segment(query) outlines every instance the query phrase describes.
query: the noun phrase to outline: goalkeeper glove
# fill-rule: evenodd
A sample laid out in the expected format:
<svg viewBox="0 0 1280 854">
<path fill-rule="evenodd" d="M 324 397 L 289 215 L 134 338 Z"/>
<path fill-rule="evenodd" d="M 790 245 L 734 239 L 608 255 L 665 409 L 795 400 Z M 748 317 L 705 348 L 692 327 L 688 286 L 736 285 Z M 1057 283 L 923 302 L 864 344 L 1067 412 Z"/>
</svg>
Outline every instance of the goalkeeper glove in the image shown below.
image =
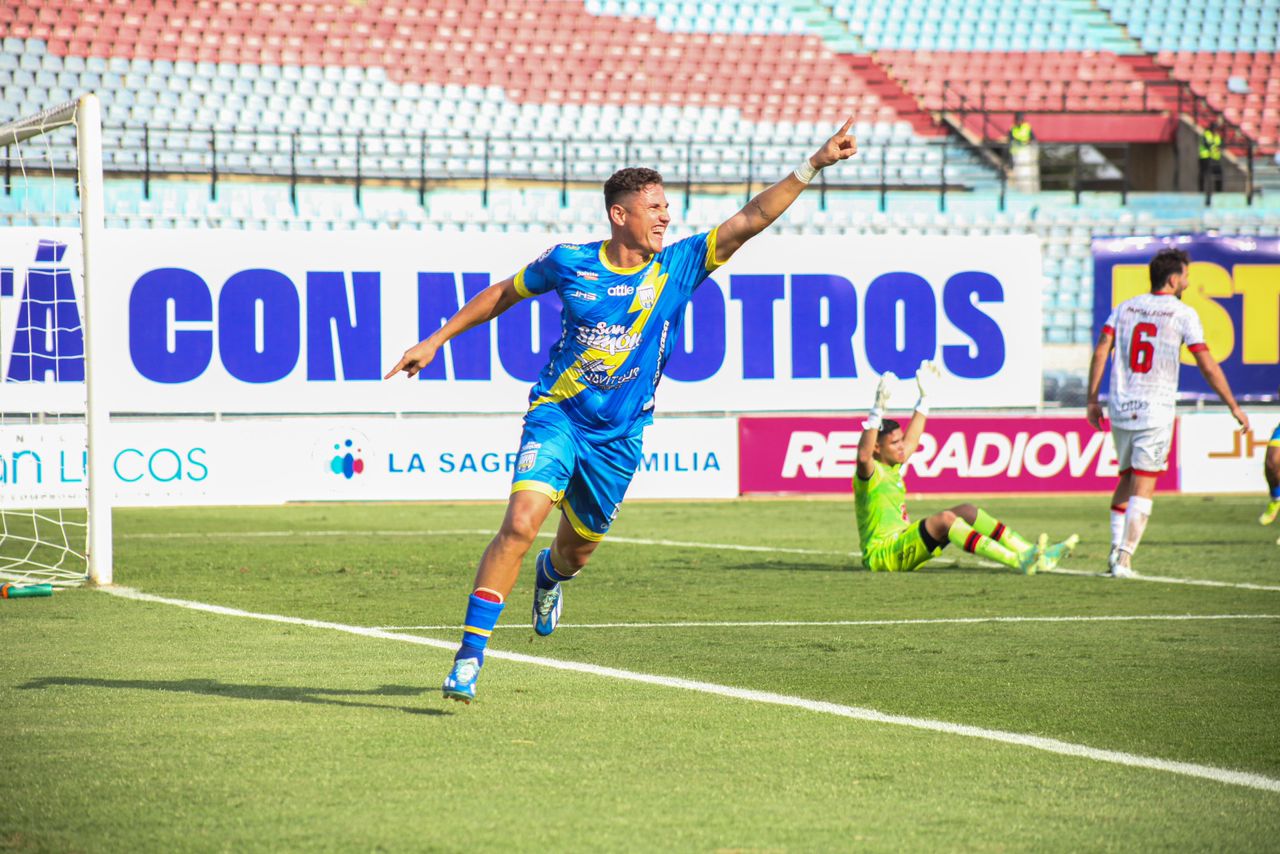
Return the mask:
<svg viewBox="0 0 1280 854">
<path fill-rule="evenodd" d="M 876 391 L 875 401 L 867 419 L 863 424 L 863 429 L 879 429 L 883 421 L 883 417 L 891 395 L 891 384 L 897 381 L 897 377 L 891 372 L 887 372 L 882 375 Z"/>
<path fill-rule="evenodd" d="M 940 373 L 935 362 L 930 360 L 922 363 L 917 370 L 916 379 L 919 395 L 914 410 L 924 415 L 928 414 L 929 405 L 926 399 L 929 387 L 934 385 L 936 381 L 940 379 Z"/>
</svg>

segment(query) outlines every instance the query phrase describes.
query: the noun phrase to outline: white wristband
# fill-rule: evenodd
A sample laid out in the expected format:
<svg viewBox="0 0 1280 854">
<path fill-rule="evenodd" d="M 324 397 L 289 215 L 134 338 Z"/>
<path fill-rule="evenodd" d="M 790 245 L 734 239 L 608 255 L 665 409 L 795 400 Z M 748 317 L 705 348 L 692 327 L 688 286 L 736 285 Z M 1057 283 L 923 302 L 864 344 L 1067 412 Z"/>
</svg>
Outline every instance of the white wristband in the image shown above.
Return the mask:
<svg viewBox="0 0 1280 854">
<path fill-rule="evenodd" d="M 883 413 L 873 409 L 869 414 L 868 418 L 862 424 L 863 430 L 879 430 L 883 422 Z"/>
<path fill-rule="evenodd" d="M 927 415 L 929 411 L 929 405 L 923 396 L 918 399 L 913 410 L 923 415 Z"/>
<path fill-rule="evenodd" d="M 806 184 L 810 183 L 817 174 L 819 170 L 811 164 L 810 160 L 807 158 L 793 172 L 794 177 L 802 183 Z"/>
</svg>

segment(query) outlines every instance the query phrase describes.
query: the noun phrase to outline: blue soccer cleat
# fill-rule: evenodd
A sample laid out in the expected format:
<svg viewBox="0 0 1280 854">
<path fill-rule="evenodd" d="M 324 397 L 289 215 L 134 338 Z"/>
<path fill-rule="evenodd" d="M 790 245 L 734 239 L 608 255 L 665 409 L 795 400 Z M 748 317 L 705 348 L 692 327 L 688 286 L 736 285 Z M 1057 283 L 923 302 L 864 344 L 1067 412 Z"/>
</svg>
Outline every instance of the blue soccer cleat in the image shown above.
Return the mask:
<svg viewBox="0 0 1280 854">
<path fill-rule="evenodd" d="M 455 660 L 453 667 L 443 683 L 442 690 L 444 697 L 468 704 L 475 698 L 475 685 L 481 666 L 481 660 L 473 657 Z"/>
<path fill-rule="evenodd" d="M 532 612 L 533 628 L 539 636 L 550 636 L 557 626 L 561 615 L 563 603 L 563 592 L 561 583 L 555 583 L 551 588 L 535 587 Z M 549 561 L 550 549 L 544 549 L 537 555 L 536 564 L 539 575 L 543 574 L 544 561 Z"/>
</svg>

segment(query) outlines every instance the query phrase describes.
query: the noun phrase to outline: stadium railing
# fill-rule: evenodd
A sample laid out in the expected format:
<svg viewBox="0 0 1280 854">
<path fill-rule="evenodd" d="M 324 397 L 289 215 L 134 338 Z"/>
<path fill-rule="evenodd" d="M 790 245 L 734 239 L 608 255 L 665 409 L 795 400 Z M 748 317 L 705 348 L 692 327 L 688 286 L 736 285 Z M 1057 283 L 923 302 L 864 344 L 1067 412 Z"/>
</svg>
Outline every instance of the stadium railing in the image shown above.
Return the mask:
<svg viewBox="0 0 1280 854">
<path fill-rule="evenodd" d="M 1190 121 L 1195 128 L 1202 130 L 1216 120 L 1222 129 L 1224 154 L 1235 161 L 1244 176 L 1244 192 L 1247 204 L 1253 204 L 1257 189 L 1256 181 L 1258 146 L 1242 127 L 1228 119 L 1184 80 L 1136 80 L 1128 82 L 1140 86 L 1141 97 L 1114 105 L 1098 102 L 1096 106 L 1082 106 L 1087 100 L 1088 85 L 1071 81 L 1061 82 L 1057 106 L 1043 101 L 1022 103 L 1006 95 L 987 97 L 992 81 L 979 81 L 967 84 L 962 88 L 947 81 L 943 85 L 941 116 L 964 136 L 976 136 L 980 148 L 990 152 L 992 159 L 1009 167 L 1007 132 L 1015 113 L 1023 113 L 1034 124 L 1037 117 L 1047 114 L 1058 116 L 1140 115 L 1161 114 Z M 1080 159 L 1080 146 L 1113 148 L 1119 156 L 1110 159 L 1114 168 L 1121 160 L 1125 166 L 1111 182 L 1124 200 L 1130 188 L 1131 142 L 1071 142 L 1075 148 L 1074 167 L 1060 183 L 1078 195 L 1082 188 L 1099 189 L 1098 175 L 1090 175 L 1086 164 Z M 1209 205 L 1218 188 L 1207 179 L 1199 189 L 1205 193 L 1205 204 Z M 977 98 L 971 97 L 975 85 L 978 91 Z"/>
<path fill-rule="evenodd" d="M 742 192 L 744 203 L 755 192 L 783 175 L 811 151 L 812 142 L 788 144 L 759 143 L 748 139 L 744 145 L 727 148 L 714 139 L 641 137 L 610 141 L 586 138 L 538 137 L 515 141 L 496 137 L 421 133 L 412 135 L 380 132 L 304 132 L 285 130 L 259 130 L 237 134 L 213 128 L 146 124 L 141 126 L 106 126 L 108 173 L 136 175 L 142 179 L 144 198 L 149 198 L 152 179 L 164 175 L 209 176 L 209 198 L 217 199 L 219 182 L 230 175 L 288 180 L 295 208 L 299 184 L 332 181 L 351 185 L 357 206 L 367 185 L 389 182 L 416 188 L 421 202 L 432 187 L 448 184 L 477 186 L 486 204 L 493 188 L 509 181 L 558 185 L 563 206 L 571 187 L 601 183 L 621 165 L 649 165 L 661 171 L 670 186 L 684 186 L 686 199 L 699 187 Z M 995 189 L 1003 176 L 953 138 L 913 138 L 872 143 L 858 162 L 847 164 L 837 173 L 821 173 L 816 187 L 824 210 L 827 190 L 863 190 L 880 193 L 882 211 L 889 191 L 906 190 L 937 193 L 939 210 L 946 210 L 946 194 Z"/>
</svg>

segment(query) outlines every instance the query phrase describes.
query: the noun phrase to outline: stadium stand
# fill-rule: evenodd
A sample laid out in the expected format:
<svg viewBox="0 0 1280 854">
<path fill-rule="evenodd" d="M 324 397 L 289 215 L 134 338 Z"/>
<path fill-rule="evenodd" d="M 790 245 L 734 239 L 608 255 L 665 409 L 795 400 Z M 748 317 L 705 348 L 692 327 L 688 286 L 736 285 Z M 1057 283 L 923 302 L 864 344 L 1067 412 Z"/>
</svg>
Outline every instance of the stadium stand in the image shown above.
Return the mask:
<svg viewBox="0 0 1280 854">
<path fill-rule="evenodd" d="M 148 3 L 0 2 L 0 120 L 92 90 L 102 93 L 105 110 L 109 225 L 134 228 L 412 229 L 553 232 L 592 227 L 598 222 L 598 183 L 622 163 L 657 164 L 677 191 L 680 233 L 709 226 L 737 208 L 748 191 L 788 169 L 822 133 L 853 109 L 861 154 L 821 196 L 806 195 L 781 230 L 825 234 L 943 233 L 969 235 L 1034 232 L 1045 242 L 1045 340 L 1081 344 L 1090 338 L 1090 237 L 1145 229 L 1274 233 L 1280 220 L 1269 181 L 1280 197 L 1280 170 L 1270 162 L 1280 136 L 1276 44 L 1280 2 L 1131 0 L 838 0 L 828 5 L 789 0 L 439 0 L 424 4 L 402 0 L 157 0 Z M 1260 199 L 1229 192 L 1208 206 L 1194 193 L 1097 191 L 1006 193 L 1004 168 L 980 138 L 1004 136 L 1014 111 L 1031 112 L 1040 141 L 1135 144 L 1169 140 L 1181 121 L 1203 125 L 1218 112 L 1242 131 L 1229 153 L 1241 165 L 1240 138 L 1252 143 Z M 54 179 L 0 197 L 0 223 L 25 223 L 36 208 L 58 221 L 71 194 Z"/>
<path fill-rule="evenodd" d="M 1177 80 L 1188 82 L 1193 90 L 1257 141 L 1261 154 L 1274 154 L 1280 142 L 1280 66 L 1275 53 L 1280 44 L 1280 4 L 1270 2 L 1237 4 L 1216 0 L 1195 0 L 1173 11 L 1168 4 L 1143 0 L 1105 0 L 1100 5 Z"/>
</svg>

